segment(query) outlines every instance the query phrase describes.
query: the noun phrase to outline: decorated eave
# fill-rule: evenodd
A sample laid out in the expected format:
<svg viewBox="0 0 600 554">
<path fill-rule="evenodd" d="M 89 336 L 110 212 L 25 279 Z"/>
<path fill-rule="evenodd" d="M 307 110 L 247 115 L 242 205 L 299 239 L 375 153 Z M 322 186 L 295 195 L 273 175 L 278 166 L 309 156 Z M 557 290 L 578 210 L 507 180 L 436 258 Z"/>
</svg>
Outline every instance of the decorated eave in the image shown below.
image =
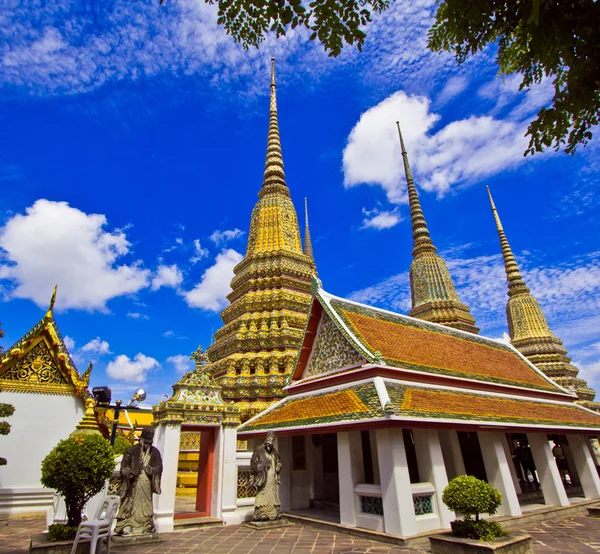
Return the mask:
<svg viewBox="0 0 600 554">
<path fill-rule="evenodd" d="M 262 435 L 268 431 L 274 431 L 278 436 L 287 435 L 324 433 L 388 427 L 478 430 L 569 432 L 574 431 L 596 433 L 600 430 L 600 414 L 573 403 L 538 399 L 508 394 L 494 394 L 458 388 L 374 377 L 369 379 L 287 397 L 238 428 L 238 436 L 246 438 Z"/>
<path fill-rule="evenodd" d="M 89 394 L 87 389 L 92 367 L 91 363 L 83 375 L 80 375 L 68 351 L 54 318 L 53 309 L 56 293 L 55 287 L 49 309 L 43 318 L 15 344 L 0 354 L 0 391 L 11 391 L 29 393 L 36 393 L 66 395 L 75 395 L 85 399 Z"/>
<path fill-rule="evenodd" d="M 168 400 L 162 401 L 153 408 L 154 424 L 164 423 L 178 425 L 213 424 L 237 427 L 240 423 L 240 410 L 232 403 L 228 403 L 223 400 L 220 387 L 203 367 L 204 359 L 198 351 L 191 356 L 196 360 L 196 369 L 185 374 L 178 382 L 173 385 L 173 394 Z"/>
<path fill-rule="evenodd" d="M 296 369 L 286 389 L 289 396 L 242 425 L 237 432 L 244 436 L 260 435 L 270 430 L 286 434 L 331 432 L 336 430 L 398 426 L 440 428 L 580 431 L 597 433 L 600 428 L 600 415 L 573 403 L 576 397 L 553 382 L 511 346 L 491 339 L 335 297 L 322 290 L 316 278 L 313 282 L 314 299 Z"/>
</svg>

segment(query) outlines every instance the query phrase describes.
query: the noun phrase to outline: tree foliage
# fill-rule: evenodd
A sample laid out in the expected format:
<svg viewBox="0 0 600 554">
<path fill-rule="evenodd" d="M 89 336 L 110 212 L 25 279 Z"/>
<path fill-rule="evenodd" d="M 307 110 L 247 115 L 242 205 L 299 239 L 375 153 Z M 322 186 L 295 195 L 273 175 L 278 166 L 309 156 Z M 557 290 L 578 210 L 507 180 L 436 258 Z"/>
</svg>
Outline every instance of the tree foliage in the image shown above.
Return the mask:
<svg viewBox="0 0 600 554">
<path fill-rule="evenodd" d="M 16 408 L 10 404 L 0 403 L 0 418 L 5 418 L 9 417 L 13 415 Z M 10 432 L 11 426 L 8 422 L 2 421 L 0 423 L 0 435 L 8 435 Z M 0 466 L 8 465 L 6 458 L 0 457 Z M 4 337 L 4 332 L 0 327 L 0 338 Z M 0 354 L 3 350 L 0 345 Z"/>
<path fill-rule="evenodd" d="M 495 488 L 488 483 L 473 476 L 465 475 L 461 475 L 451 480 L 444 490 L 442 497 L 442 501 L 453 511 L 458 512 L 463 515 L 465 519 L 469 519 L 474 515 L 477 522 L 479 519 L 479 514 L 484 513 L 493 515 L 502 502 L 502 496 Z"/>
<path fill-rule="evenodd" d="M 358 49 L 362 49 L 366 36 L 361 27 L 371 21 L 373 12 L 379 13 L 388 7 L 390 0 L 314 0 L 308 3 L 297 0 L 204 0 L 209 4 L 218 4 L 218 22 L 233 39 L 247 49 L 251 46 L 258 47 L 268 32 L 275 32 L 277 37 L 285 36 L 288 29 L 304 27 L 311 31 L 310 40 L 318 39 L 330 56 L 338 56 L 345 44 L 356 45 Z"/>
<path fill-rule="evenodd" d="M 89 499 L 102 490 L 106 480 L 110 477 L 115 467 L 115 457 L 113 447 L 99 434 L 77 434 L 59 442 L 42 462 L 42 475 L 41 482 L 46 487 L 54 489 L 64 497 L 68 516 L 68 526 L 77 527 L 81 521 L 83 507 Z"/>
<path fill-rule="evenodd" d="M 491 44 L 497 44 L 497 60 L 500 74 L 520 73 L 523 77 L 521 91 L 549 77 L 554 87 L 554 95 L 551 105 L 540 110 L 535 120 L 530 123 L 527 134 L 531 139 L 525 155 L 540 152 L 549 147 L 558 149 L 564 144 L 566 153 L 574 153 L 578 145 L 585 145 L 592 137 L 592 127 L 598 124 L 600 105 L 600 3 L 595 0 L 571 0 L 567 2 L 556 0 L 446 0 L 439 5 L 434 24 L 429 32 L 429 48 L 434 51 L 453 52 L 459 64 Z"/>
</svg>

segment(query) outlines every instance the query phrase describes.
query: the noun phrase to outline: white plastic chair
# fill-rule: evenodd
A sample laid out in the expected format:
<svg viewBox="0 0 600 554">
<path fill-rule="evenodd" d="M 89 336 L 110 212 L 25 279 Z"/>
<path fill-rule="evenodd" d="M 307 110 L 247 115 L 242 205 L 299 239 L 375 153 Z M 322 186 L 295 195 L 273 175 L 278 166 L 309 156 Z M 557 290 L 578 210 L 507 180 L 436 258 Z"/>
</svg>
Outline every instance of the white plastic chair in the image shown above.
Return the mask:
<svg viewBox="0 0 600 554">
<path fill-rule="evenodd" d="M 107 554 L 110 554 L 110 546 L 112 530 L 112 523 L 117 514 L 120 500 L 119 496 L 113 495 L 105 497 L 102 502 L 97 511 L 94 519 L 83 522 L 79 525 L 72 549 L 70 554 L 76 554 L 78 543 L 88 541 L 90 542 L 90 554 L 95 554 L 97 546 L 100 543 L 99 554 L 102 550 L 102 544 L 104 539 L 106 539 L 107 549 Z"/>
</svg>

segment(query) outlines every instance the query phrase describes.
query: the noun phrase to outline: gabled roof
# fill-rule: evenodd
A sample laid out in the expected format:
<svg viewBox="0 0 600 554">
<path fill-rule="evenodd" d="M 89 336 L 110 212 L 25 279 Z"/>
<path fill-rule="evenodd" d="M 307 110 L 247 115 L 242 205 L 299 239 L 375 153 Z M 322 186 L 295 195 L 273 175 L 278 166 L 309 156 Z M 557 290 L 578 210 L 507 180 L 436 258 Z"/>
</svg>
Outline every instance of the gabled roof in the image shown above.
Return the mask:
<svg viewBox="0 0 600 554">
<path fill-rule="evenodd" d="M 461 428 L 519 430 L 549 430 L 560 432 L 600 430 L 600 414 L 570 402 L 534 399 L 522 396 L 506 394 L 493 394 L 438 385 L 419 385 L 412 382 L 376 377 L 365 381 L 289 396 L 248 421 L 238 428 L 238 437 L 262 434 L 270 430 L 280 433 L 293 434 L 318 433 L 365 428 L 390 427 L 416 427 L 420 426 L 457 429 Z"/>
<path fill-rule="evenodd" d="M 346 339 L 367 363 L 396 368 L 421 374 L 443 376 L 471 381 L 476 389 L 478 381 L 566 395 L 570 394 L 541 372 L 511 346 L 491 339 L 373 307 L 336 297 L 322 290 L 315 279 L 313 283 L 314 302 L 312 310 L 313 332 L 307 334 L 294 379 L 300 379 L 308 361 L 308 355 L 316 335 L 315 315 L 319 318 L 328 315 Z M 327 313 L 320 317 L 322 309 Z"/>
<path fill-rule="evenodd" d="M 0 391 L 10 391 L 52 394 L 74 395 L 84 398 L 88 396 L 87 388 L 92 367 L 91 363 L 84 374 L 80 375 L 70 355 L 58 328 L 52 311 L 56 290 L 49 310 L 37 324 L 12 346 L 0 354 Z"/>
</svg>

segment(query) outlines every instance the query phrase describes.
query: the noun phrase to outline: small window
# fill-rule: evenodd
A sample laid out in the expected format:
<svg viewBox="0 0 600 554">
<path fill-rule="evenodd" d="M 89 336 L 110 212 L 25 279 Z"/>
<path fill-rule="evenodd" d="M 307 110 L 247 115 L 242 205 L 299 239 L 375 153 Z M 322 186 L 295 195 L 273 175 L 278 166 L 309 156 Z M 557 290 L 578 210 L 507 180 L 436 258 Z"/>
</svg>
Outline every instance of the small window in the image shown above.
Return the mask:
<svg viewBox="0 0 600 554">
<path fill-rule="evenodd" d="M 292 470 L 297 471 L 306 470 L 306 448 L 305 437 L 301 436 L 292 436 Z"/>
</svg>

